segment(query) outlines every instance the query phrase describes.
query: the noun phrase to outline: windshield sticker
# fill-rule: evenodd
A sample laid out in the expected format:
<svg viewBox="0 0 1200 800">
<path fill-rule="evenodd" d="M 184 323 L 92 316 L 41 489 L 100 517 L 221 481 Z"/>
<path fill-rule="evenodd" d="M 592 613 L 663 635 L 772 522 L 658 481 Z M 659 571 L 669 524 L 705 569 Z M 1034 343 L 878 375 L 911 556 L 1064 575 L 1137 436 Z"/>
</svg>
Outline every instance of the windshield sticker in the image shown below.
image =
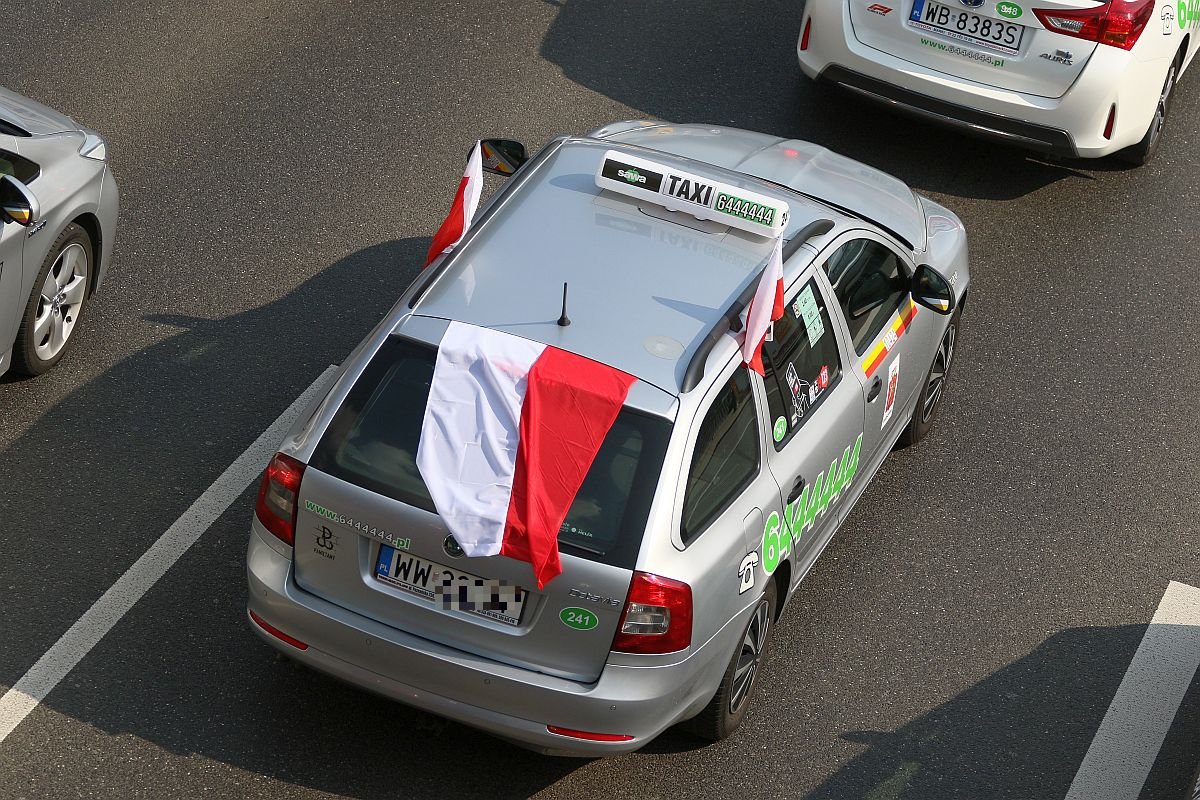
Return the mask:
<svg viewBox="0 0 1200 800">
<path fill-rule="evenodd" d="M 744 558 L 739 566 L 739 594 L 743 594 L 753 588 L 755 584 L 755 569 L 761 561 L 757 552 L 751 552 Z"/>
<path fill-rule="evenodd" d="M 864 373 L 869 379 L 886 358 L 917 314 L 917 307 L 910 297 L 905 304 L 894 315 L 889 325 L 880 339 L 864 359 L 863 364 Z"/>
<path fill-rule="evenodd" d="M 801 318 L 805 327 L 810 347 L 815 347 L 817 343 L 822 337 L 824 333 L 823 321 L 814 294 L 811 283 L 803 289 L 793 304 L 793 311 L 797 318 Z"/>
<path fill-rule="evenodd" d="M 798 499 L 785 507 L 782 521 L 778 512 L 772 511 L 765 524 L 761 550 L 764 570 L 769 575 L 773 573 L 780 563 L 790 555 L 793 544 L 798 544 L 804 531 L 810 528 L 846 491 L 854 479 L 858 468 L 862 434 L 859 434 L 854 444 L 846 448 L 840 460 L 835 457 L 827 472 L 821 472 L 811 484 L 805 485 Z"/>
<path fill-rule="evenodd" d="M 892 414 L 897 394 L 900 357 L 898 354 L 895 359 L 889 366 L 889 373 L 885 403 L 881 425 L 881 429 L 885 428 Z"/>
<path fill-rule="evenodd" d="M 779 416 L 775 421 L 773 427 L 773 438 L 775 442 L 780 442 L 787 435 L 788 425 L 787 419 L 783 416 Z"/>
</svg>

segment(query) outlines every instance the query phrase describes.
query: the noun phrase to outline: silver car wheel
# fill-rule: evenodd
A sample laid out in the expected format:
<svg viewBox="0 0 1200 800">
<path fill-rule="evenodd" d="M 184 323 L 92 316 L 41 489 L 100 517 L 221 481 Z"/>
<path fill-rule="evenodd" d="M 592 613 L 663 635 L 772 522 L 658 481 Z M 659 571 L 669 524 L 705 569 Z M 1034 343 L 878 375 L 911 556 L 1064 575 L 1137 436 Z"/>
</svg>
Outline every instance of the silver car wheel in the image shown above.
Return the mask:
<svg viewBox="0 0 1200 800">
<path fill-rule="evenodd" d="M 754 680 L 765 649 L 770 625 L 770 609 L 768 600 L 764 597 L 757 606 L 746 631 L 735 668 L 729 702 L 729 714 L 737 714 L 749 697 Z"/>
<path fill-rule="evenodd" d="M 66 344 L 74 329 L 86 292 L 89 265 L 87 252 L 80 243 L 71 243 L 60 253 L 49 271 L 41 288 L 33 326 L 34 349 L 39 359 L 48 360 L 55 358 Z"/>
<path fill-rule="evenodd" d="M 1170 67 L 1156 109 L 1152 125 L 1150 140 L 1152 146 L 1162 132 L 1169 109 L 1169 104 L 1174 85 L 1177 66 L 1173 61 Z"/>
<path fill-rule="evenodd" d="M 940 343 L 931 368 L 929 375 L 925 400 L 922 410 L 921 423 L 927 423 L 931 417 L 943 391 L 946 378 L 953 359 L 957 327 L 950 323 Z"/>
</svg>

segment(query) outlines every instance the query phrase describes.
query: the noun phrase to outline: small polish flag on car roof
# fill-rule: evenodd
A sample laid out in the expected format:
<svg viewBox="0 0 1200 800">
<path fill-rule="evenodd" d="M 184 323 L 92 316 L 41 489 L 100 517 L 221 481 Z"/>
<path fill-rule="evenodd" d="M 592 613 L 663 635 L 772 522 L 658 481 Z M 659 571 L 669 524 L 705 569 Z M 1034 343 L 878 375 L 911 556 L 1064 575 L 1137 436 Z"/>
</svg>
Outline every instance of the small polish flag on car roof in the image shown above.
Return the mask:
<svg viewBox="0 0 1200 800">
<path fill-rule="evenodd" d="M 774 321 L 780 319 L 784 312 L 784 297 L 782 247 L 782 238 L 777 238 L 748 309 L 745 331 L 745 337 L 742 344 L 742 357 L 746 366 L 761 375 L 765 375 L 761 354 L 764 343 Z"/>
<path fill-rule="evenodd" d="M 477 142 L 470 155 L 462 178 L 448 215 L 434 236 L 424 266 L 428 267 L 437 257 L 452 250 L 462 239 L 471 222 L 479 204 L 482 190 L 482 167 L 481 144 Z"/>
<path fill-rule="evenodd" d="M 505 333 L 452 321 L 439 346 L 416 461 L 439 515 L 467 556 L 507 556 L 531 563 L 540 589 L 562 571 L 556 539 L 564 520 L 635 379 L 626 373 L 569 352 Z"/>
</svg>

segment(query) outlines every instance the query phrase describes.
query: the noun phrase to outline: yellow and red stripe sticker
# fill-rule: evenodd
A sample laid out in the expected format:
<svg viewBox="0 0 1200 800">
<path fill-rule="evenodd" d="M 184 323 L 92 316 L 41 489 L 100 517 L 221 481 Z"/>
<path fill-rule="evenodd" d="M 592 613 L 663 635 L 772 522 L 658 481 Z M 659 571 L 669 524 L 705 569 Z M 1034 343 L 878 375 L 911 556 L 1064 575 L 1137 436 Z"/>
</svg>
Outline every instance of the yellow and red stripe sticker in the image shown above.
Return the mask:
<svg viewBox="0 0 1200 800">
<path fill-rule="evenodd" d="M 905 305 L 895 313 L 889 325 L 863 361 L 863 367 L 866 377 L 871 377 L 878 368 L 885 360 L 900 338 L 904 333 L 917 313 L 917 306 L 910 297 Z"/>
</svg>

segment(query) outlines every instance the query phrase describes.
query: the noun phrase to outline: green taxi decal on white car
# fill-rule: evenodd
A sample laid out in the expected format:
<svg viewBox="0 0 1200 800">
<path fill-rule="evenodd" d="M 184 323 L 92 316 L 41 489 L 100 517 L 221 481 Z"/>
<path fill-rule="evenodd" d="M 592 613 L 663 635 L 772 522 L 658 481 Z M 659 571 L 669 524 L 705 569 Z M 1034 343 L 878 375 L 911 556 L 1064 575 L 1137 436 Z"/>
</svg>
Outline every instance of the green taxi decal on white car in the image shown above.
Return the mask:
<svg viewBox="0 0 1200 800">
<path fill-rule="evenodd" d="M 762 543 L 762 563 L 765 571 L 769 576 L 790 553 L 793 543 L 799 541 L 804 531 L 811 527 L 851 483 L 857 471 L 862 438 L 861 432 L 852 446 L 847 446 L 840 461 L 835 457 L 828 470 L 829 480 L 825 480 L 826 472 L 820 472 L 812 484 L 804 487 L 798 499 L 785 507 L 782 523 L 777 512 L 772 512 L 766 522 Z"/>
</svg>

